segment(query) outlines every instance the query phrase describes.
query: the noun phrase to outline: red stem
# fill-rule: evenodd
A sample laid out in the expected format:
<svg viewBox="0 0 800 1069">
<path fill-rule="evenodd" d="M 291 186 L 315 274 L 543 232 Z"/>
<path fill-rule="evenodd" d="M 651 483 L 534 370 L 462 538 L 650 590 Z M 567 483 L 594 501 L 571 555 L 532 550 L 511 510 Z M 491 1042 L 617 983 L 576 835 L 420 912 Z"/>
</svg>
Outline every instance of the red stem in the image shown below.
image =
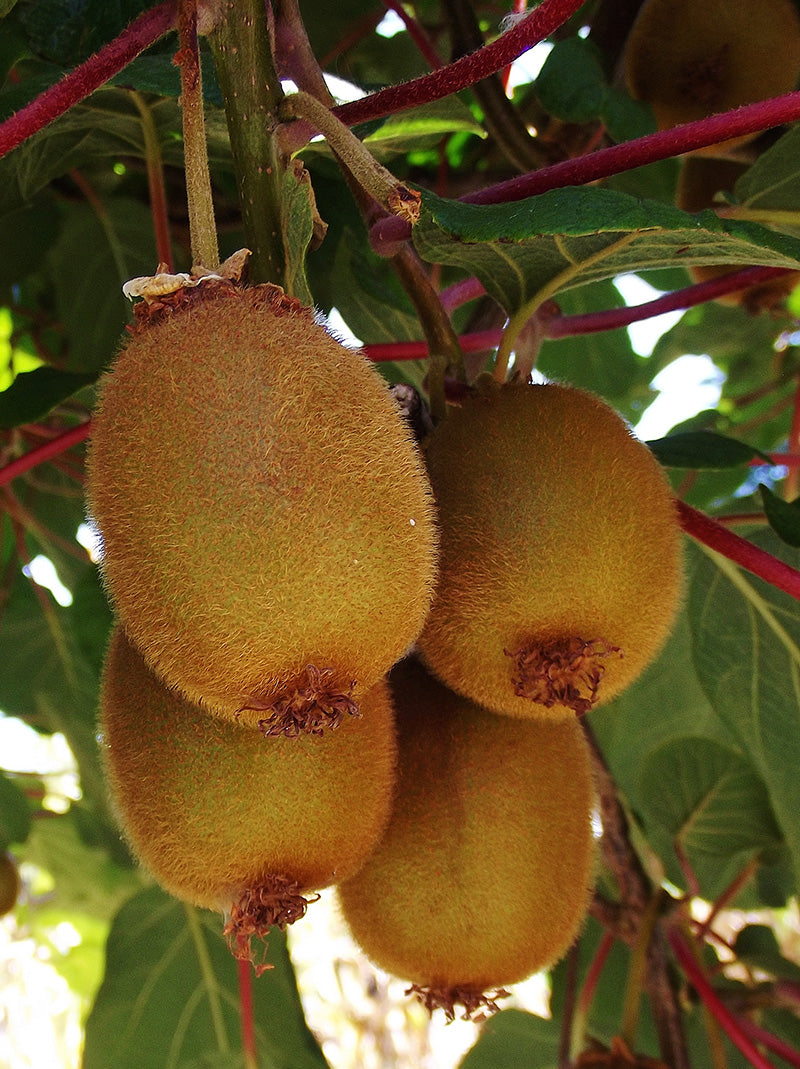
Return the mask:
<svg viewBox="0 0 800 1069">
<path fill-rule="evenodd" d="M 429 347 L 427 342 L 423 340 L 392 343 L 377 343 L 364 346 L 362 352 L 370 360 L 374 362 L 399 361 L 426 358 L 429 354 Z M 460 336 L 459 341 L 463 352 L 472 352 L 497 347 L 501 331 L 489 329 L 485 331 L 477 332 Z"/>
<path fill-rule="evenodd" d="M 554 339 L 617 329 L 671 311 L 684 309 L 706 302 L 724 294 L 738 291 L 791 272 L 787 269 L 755 266 L 741 269 L 719 278 L 691 285 L 642 304 L 576 315 L 552 314 L 544 308 L 540 312 L 544 337 Z M 365 354 L 375 362 L 425 358 L 429 351 L 424 340 L 396 343 L 378 343 L 364 347 Z M 440 298 L 445 309 L 449 311 L 486 292 L 476 279 L 467 279 L 441 292 Z M 497 347 L 503 330 L 497 329 L 462 335 L 459 340 L 465 352 Z"/>
<path fill-rule="evenodd" d="M 599 980 L 609 954 L 615 944 L 615 937 L 611 931 L 605 931 L 585 976 L 578 1002 L 578 1012 L 581 1017 L 586 1018 L 590 1009 Z"/>
<path fill-rule="evenodd" d="M 791 1065 L 800 1067 L 800 1052 L 773 1034 L 744 1017 L 736 1015 L 735 1019 L 740 1029 L 751 1039 L 758 1042 Z"/>
<path fill-rule="evenodd" d="M 364 98 L 341 105 L 333 109 L 338 118 L 350 126 L 440 99 L 467 87 L 500 70 L 557 29 L 582 6 L 584 0 L 545 0 L 525 18 L 490 44 L 422 77 L 381 90 Z"/>
<path fill-rule="evenodd" d="M 756 1069 L 775 1069 L 774 1065 L 760 1052 L 745 1034 L 738 1021 L 722 1002 L 704 975 L 693 954 L 680 931 L 673 929 L 667 933 L 670 944 L 682 968 L 705 1005 L 725 1032 L 731 1041 Z"/>
<path fill-rule="evenodd" d="M 688 286 L 642 304 L 577 315 L 555 315 L 547 317 L 544 324 L 544 332 L 547 338 L 559 338 L 616 329 L 671 311 L 682 310 L 714 299 L 719 296 L 747 288 L 792 272 L 788 269 L 754 266 L 736 270 L 718 278 Z"/>
<path fill-rule="evenodd" d="M 0 469 L 0 486 L 4 485 L 25 472 L 64 452 L 87 438 L 91 432 L 91 422 L 87 421 L 69 429 L 58 436 L 10 462 Z"/>
<path fill-rule="evenodd" d="M 0 125 L 0 158 L 86 97 L 122 70 L 141 52 L 151 45 L 175 25 L 175 0 L 166 1 L 142 14 L 112 41 Z"/>
<path fill-rule="evenodd" d="M 737 136 L 754 133 L 797 120 L 800 116 L 800 90 L 789 93 L 651 134 L 553 165 L 471 193 L 460 199 L 473 203 L 495 203 L 513 201 L 554 189 L 572 185 L 582 185 L 641 166 L 675 156 Z"/>
<path fill-rule="evenodd" d="M 440 69 L 444 64 L 432 44 L 427 34 L 418 22 L 409 14 L 398 0 L 382 0 L 386 8 L 396 14 L 402 21 L 406 29 L 422 55 L 428 63 L 432 70 Z"/>
<path fill-rule="evenodd" d="M 688 534 L 757 576 L 800 601 L 800 572 L 748 541 L 682 501 L 677 501 L 678 516 L 683 530 Z"/>
<path fill-rule="evenodd" d="M 514 0 L 512 7 L 512 14 L 518 16 L 525 13 L 527 6 L 527 0 Z M 510 79 L 512 66 L 509 64 L 502 70 L 501 79 L 503 89 L 507 92 Z"/>
<path fill-rule="evenodd" d="M 246 1066 L 257 1066 L 257 1050 L 254 1023 L 252 974 L 249 961 L 237 960 L 238 979 L 240 1006 L 243 1050 Z"/>
</svg>

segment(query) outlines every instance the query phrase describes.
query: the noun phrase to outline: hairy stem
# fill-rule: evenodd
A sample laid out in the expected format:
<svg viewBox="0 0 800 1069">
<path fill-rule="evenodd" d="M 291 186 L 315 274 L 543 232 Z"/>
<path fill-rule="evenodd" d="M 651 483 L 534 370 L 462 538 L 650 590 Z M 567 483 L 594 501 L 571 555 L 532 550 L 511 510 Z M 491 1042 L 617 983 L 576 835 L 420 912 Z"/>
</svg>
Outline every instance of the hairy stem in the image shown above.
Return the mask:
<svg viewBox="0 0 800 1069">
<path fill-rule="evenodd" d="M 601 149 L 590 154 L 567 160 L 469 194 L 460 199 L 472 203 L 506 203 L 542 193 L 551 189 L 587 184 L 625 171 L 711 145 L 735 136 L 754 133 L 797 120 L 800 116 L 800 90 L 644 136 L 635 140 Z"/>
<path fill-rule="evenodd" d="M 116 38 L 0 125 L 0 158 L 85 98 L 119 72 L 141 52 L 174 27 L 176 16 L 175 0 L 168 0 L 138 17 Z"/>
<path fill-rule="evenodd" d="M 332 112 L 327 106 L 308 93 L 301 91 L 284 98 L 279 108 L 281 119 L 305 119 L 318 131 L 324 135 L 332 151 L 362 189 L 368 193 L 383 207 L 412 221 L 418 215 L 419 195 L 399 181 L 376 160 L 362 143 Z"/>
<path fill-rule="evenodd" d="M 684 531 L 708 547 L 796 599 L 800 600 L 800 572 L 683 502 L 677 501 L 677 508 L 679 520 Z"/>
<path fill-rule="evenodd" d="M 180 49 L 174 60 L 180 69 L 185 173 L 193 268 L 205 268 L 213 270 L 220 265 L 207 150 L 202 89 L 202 76 L 198 45 L 196 0 L 180 0 L 179 21 Z"/>
<path fill-rule="evenodd" d="M 237 965 L 243 1053 L 245 1064 L 245 1069 L 257 1069 L 258 1065 L 254 1018 L 252 974 L 249 962 L 239 959 Z"/>
<path fill-rule="evenodd" d="M 467 87 L 501 69 L 553 32 L 582 6 L 584 0 L 544 0 L 535 10 L 489 45 L 429 74 L 408 82 L 385 89 L 359 100 L 339 106 L 336 110 L 338 117 L 349 126 L 397 112 L 442 98 Z"/>
<path fill-rule="evenodd" d="M 283 94 L 273 60 L 264 0 L 226 0 L 223 20 L 209 38 L 213 50 L 224 101 L 234 163 L 237 176 L 245 237 L 252 254 L 249 266 L 251 277 L 257 282 L 285 283 L 285 256 L 282 219 L 282 192 L 283 170 L 274 133 L 277 122 L 277 109 Z"/>
</svg>

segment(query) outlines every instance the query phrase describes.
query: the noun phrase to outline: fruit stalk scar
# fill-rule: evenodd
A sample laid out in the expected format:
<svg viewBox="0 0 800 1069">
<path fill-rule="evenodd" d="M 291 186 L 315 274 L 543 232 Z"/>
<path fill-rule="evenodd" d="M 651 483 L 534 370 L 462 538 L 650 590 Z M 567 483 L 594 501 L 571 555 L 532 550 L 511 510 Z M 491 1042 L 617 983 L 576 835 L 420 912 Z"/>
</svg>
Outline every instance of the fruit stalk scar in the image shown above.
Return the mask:
<svg viewBox="0 0 800 1069">
<path fill-rule="evenodd" d="M 623 650 L 601 639 L 587 640 L 576 636 L 554 640 L 548 643 L 529 643 L 514 651 L 504 650 L 505 654 L 514 660 L 512 682 L 515 694 L 548 708 L 559 705 L 572 709 L 576 715 L 581 716 L 589 712 L 598 699 L 598 692 L 605 670 L 601 659 L 615 653 L 624 656 Z"/>
<path fill-rule="evenodd" d="M 255 960 L 252 945 L 253 936 L 263 941 L 265 954 L 270 929 L 276 927 L 282 930 L 304 916 L 309 904 L 319 899 L 319 893 L 306 898 L 300 893 L 296 882 L 282 875 L 269 875 L 259 887 L 246 889 L 233 905 L 223 931 L 232 954 L 235 958 L 252 964 L 258 977 L 273 967 L 270 963 Z"/>
<path fill-rule="evenodd" d="M 265 711 L 270 714 L 257 720 L 257 727 L 265 737 L 283 736 L 294 737 L 304 733 L 322 735 L 325 730 L 338 727 L 346 716 L 360 717 L 359 705 L 352 697 L 355 681 L 350 682 L 348 692 L 344 693 L 335 682 L 335 671 L 331 668 L 319 669 L 313 665 L 307 665 L 305 672 L 285 694 L 269 704 L 262 703 L 256 698 L 248 697 L 238 713 Z"/>
<path fill-rule="evenodd" d="M 437 1009 L 443 1009 L 447 1021 L 453 1022 L 458 1004 L 464 1007 L 464 1012 L 461 1016 L 461 1020 L 480 1022 L 484 1016 L 478 1012 L 485 1010 L 491 1014 L 498 1011 L 497 1000 L 510 997 L 510 993 L 502 987 L 491 993 L 483 993 L 470 988 L 427 987 L 414 984 L 405 991 L 405 995 L 414 995 L 431 1015 Z"/>
</svg>

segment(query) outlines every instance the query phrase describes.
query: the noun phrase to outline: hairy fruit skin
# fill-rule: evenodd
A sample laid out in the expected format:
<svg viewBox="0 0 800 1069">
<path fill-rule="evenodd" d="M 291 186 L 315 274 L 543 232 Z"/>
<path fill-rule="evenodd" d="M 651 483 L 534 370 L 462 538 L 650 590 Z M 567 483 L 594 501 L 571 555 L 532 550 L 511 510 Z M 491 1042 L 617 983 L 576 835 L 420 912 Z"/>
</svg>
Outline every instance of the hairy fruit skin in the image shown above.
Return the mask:
<svg viewBox="0 0 800 1069">
<path fill-rule="evenodd" d="M 634 680 L 659 650 L 671 629 L 681 593 L 681 537 L 670 487 L 649 448 L 633 437 L 624 421 L 599 398 L 564 385 L 497 384 L 486 377 L 459 408 L 454 408 L 426 443 L 426 459 L 440 517 L 440 577 L 436 598 L 417 645 L 425 662 L 445 684 L 487 708 L 514 716 L 572 716 L 612 698 Z"/>
<path fill-rule="evenodd" d="M 421 629 L 434 582 L 436 538 L 430 490 L 421 459 L 385 383 L 363 357 L 336 342 L 304 307 L 273 285 L 242 289 L 230 283 L 209 282 L 175 295 L 175 308 L 158 303 L 150 320 L 139 324 L 102 383 L 88 459 L 88 505 L 103 538 L 103 575 L 123 625 L 159 676 L 206 709 L 270 730 L 288 707 L 288 733 L 293 733 L 316 700 L 331 723 L 339 720 L 406 650 Z"/>
<path fill-rule="evenodd" d="M 112 634 L 102 680 L 100 712 L 101 752 L 111 796 L 124 832 L 135 854 L 164 889 L 195 906 L 226 910 L 246 892 L 256 892 L 279 877 L 300 892 L 318 890 L 359 869 L 388 820 L 394 781 L 396 752 L 392 709 L 387 685 L 383 680 L 364 698 L 364 717 L 346 720 L 338 730 L 323 737 L 265 738 L 260 732 L 205 713 L 165 686 L 149 669 L 119 626 Z"/>
<path fill-rule="evenodd" d="M 595 850 L 590 821 L 594 795 L 587 742 L 577 719 L 517 721 L 490 713 L 445 688 L 412 658 L 395 666 L 389 677 L 397 716 L 399 744 L 398 786 L 391 820 L 379 844 L 359 873 L 337 887 L 344 918 L 364 952 L 380 967 L 412 983 L 430 1009 L 441 1006 L 451 1017 L 458 1002 L 470 1012 L 494 1002 L 489 992 L 521 980 L 558 960 L 571 944 L 586 914 L 594 872 Z"/>
<path fill-rule="evenodd" d="M 792 91 L 800 74 L 800 18 L 792 0 L 703 0 L 702 4 L 688 0 L 645 0 L 632 26 L 625 52 L 625 73 L 630 95 L 650 105 L 660 130 Z M 704 155 L 720 155 L 757 135 L 751 134 L 702 149 Z"/>
</svg>

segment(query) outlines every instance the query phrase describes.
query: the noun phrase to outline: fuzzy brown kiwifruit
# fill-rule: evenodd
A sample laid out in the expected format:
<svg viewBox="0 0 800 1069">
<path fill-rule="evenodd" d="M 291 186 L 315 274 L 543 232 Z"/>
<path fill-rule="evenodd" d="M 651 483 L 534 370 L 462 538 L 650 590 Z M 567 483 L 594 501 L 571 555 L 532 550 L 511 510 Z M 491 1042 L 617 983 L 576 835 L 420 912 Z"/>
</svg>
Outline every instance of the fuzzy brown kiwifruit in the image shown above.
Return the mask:
<svg viewBox="0 0 800 1069">
<path fill-rule="evenodd" d="M 351 719 L 323 737 L 307 734 L 297 738 L 264 738 L 260 731 L 209 715 L 166 686 L 152 672 L 120 627 L 113 631 L 103 673 L 100 708 L 101 752 L 111 797 L 125 835 L 135 854 L 163 888 L 185 902 L 227 913 L 226 931 L 235 954 L 248 957 L 252 935 L 264 937 L 272 926 L 283 927 L 303 914 L 310 894 L 359 869 L 388 820 L 395 775 L 396 748 L 391 700 L 386 682 L 382 680 L 363 697 L 364 717 Z"/>
<path fill-rule="evenodd" d="M 397 718 L 399 745 L 398 785 L 391 819 L 381 842 L 358 873 L 337 887 L 343 915 L 357 942 L 376 965 L 413 984 L 412 990 L 431 1011 L 440 1006 L 451 1019 L 461 1005 L 466 1016 L 494 1007 L 504 988 L 557 961 L 570 946 L 585 916 L 594 873 L 595 849 L 590 819 L 594 798 L 588 746 L 577 719 L 516 721 L 486 711 L 444 687 L 413 658 L 396 665 L 389 677 Z"/>
<path fill-rule="evenodd" d="M 800 19 L 793 0 L 645 0 L 631 29 L 625 52 L 625 73 L 630 93 L 651 106 L 659 129 L 664 129 L 794 90 L 800 73 Z M 757 132 L 703 149 L 704 154 L 722 154 L 755 136 Z"/>
<path fill-rule="evenodd" d="M 404 652 L 419 632 L 429 604 L 435 572 L 435 536 L 430 488 L 414 443 L 383 379 L 361 355 L 342 346 L 314 319 L 313 313 L 272 285 L 243 288 L 228 282 L 208 281 L 155 303 L 153 314 L 140 320 L 101 386 L 88 459 L 88 506 L 103 538 L 103 575 L 122 623 L 155 671 L 189 698 L 210 710 L 273 733 L 321 729 L 356 711 L 359 700 Z"/>
<path fill-rule="evenodd" d="M 676 205 L 683 210 L 694 213 L 724 206 L 723 196 L 732 192 L 736 182 L 747 169 L 747 165 L 731 160 L 688 155 L 683 160 L 676 190 Z M 731 306 L 741 306 L 754 315 L 781 306 L 800 280 L 800 272 L 788 272 L 783 275 L 744 289 L 715 297 L 719 303 Z M 698 283 L 722 277 L 747 265 L 718 264 L 702 265 L 693 264 L 687 268 L 692 281 Z"/>
<path fill-rule="evenodd" d="M 0 917 L 9 913 L 15 906 L 21 886 L 19 872 L 14 858 L 8 852 L 1 852 L 0 857 Z"/>
<path fill-rule="evenodd" d="M 672 492 L 651 451 L 632 435 L 623 419 L 599 398 L 565 385 L 500 384 L 485 375 L 459 407 L 454 407 L 426 442 L 425 455 L 437 503 L 441 535 L 439 583 L 435 600 L 417 645 L 425 662 L 448 686 L 492 710 L 516 716 L 573 716 L 612 698 L 634 680 L 660 649 L 672 626 L 680 596 L 682 567 L 681 538 Z"/>
</svg>

